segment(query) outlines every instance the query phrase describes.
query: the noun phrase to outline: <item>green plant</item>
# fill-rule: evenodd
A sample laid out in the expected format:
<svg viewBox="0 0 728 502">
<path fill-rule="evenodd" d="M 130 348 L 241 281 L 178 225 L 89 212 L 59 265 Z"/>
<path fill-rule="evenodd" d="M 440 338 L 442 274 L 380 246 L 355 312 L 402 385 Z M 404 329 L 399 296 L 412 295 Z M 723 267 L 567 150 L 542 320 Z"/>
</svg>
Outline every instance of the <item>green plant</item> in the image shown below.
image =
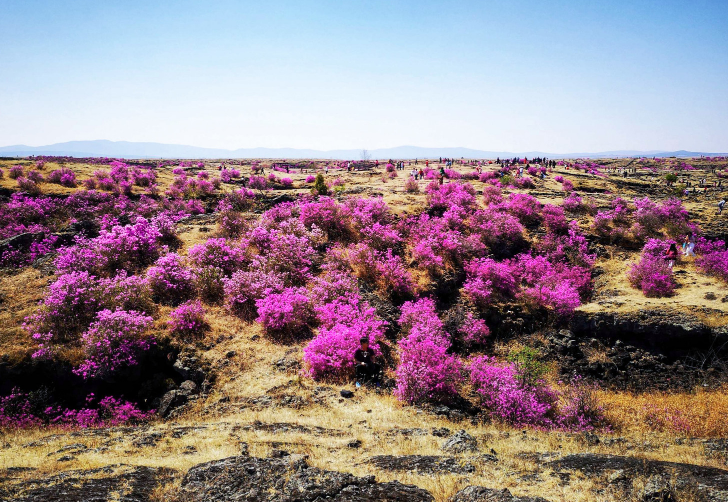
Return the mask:
<svg viewBox="0 0 728 502">
<path fill-rule="evenodd" d="M 507 360 L 515 365 L 519 379 L 524 386 L 534 386 L 542 379 L 549 369 L 547 365 L 539 359 L 539 351 L 531 347 L 524 347 L 519 349 L 513 350 L 508 355 Z"/>
<path fill-rule="evenodd" d="M 326 185 L 323 174 L 318 173 L 315 180 L 313 189 L 313 193 L 320 196 L 324 196 L 328 194 L 328 188 Z"/>
</svg>

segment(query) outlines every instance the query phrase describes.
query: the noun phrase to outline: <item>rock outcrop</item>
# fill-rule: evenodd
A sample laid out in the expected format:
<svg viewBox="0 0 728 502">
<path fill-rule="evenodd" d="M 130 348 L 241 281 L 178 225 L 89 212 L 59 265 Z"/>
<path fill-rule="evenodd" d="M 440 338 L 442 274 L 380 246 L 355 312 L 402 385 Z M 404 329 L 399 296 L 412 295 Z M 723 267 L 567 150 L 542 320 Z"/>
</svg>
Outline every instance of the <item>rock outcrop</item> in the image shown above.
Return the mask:
<svg viewBox="0 0 728 502">
<path fill-rule="evenodd" d="M 258 502 L 309 502 L 325 500 L 333 502 L 431 502 L 435 499 L 425 490 L 397 482 L 377 483 L 373 476 L 359 478 L 347 473 L 328 471 L 309 466 L 304 457 L 299 455 L 289 455 L 282 458 L 260 458 L 244 456 L 233 457 L 201 464 L 191 468 L 183 480 L 180 490 L 180 500 L 186 502 L 216 502 L 235 501 Z"/>
</svg>

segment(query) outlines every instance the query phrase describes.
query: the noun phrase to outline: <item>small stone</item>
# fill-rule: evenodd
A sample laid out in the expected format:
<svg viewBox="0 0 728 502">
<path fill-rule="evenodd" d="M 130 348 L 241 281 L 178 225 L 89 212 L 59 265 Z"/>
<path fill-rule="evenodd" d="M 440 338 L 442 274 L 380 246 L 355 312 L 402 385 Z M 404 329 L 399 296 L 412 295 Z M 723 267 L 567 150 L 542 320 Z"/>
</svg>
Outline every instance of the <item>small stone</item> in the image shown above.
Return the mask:
<svg viewBox="0 0 728 502">
<path fill-rule="evenodd" d="M 187 395 L 196 394 L 198 391 L 198 386 L 194 381 L 190 380 L 186 380 L 180 384 L 179 391 Z"/>
<path fill-rule="evenodd" d="M 713 292 L 707 292 L 704 296 L 705 299 L 708 300 L 716 300 L 717 298 L 716 294 Z"/>
<path fill-rule="evenodd" d="M 362 443 L 360 440 L 356 439 L 351 441 L 350 440 L 347 444 L 347 447 L 352 448 L 357 448 L 361 447 Z"/>
<path fill-rule="evenodd" d="M 443 428 L 433 428 L 431 432 L 432 435 L 436 437 L 447 437 L 451 435 L 451 433 L 450 429 L 442 427 Z"/>
<path fill-rule="evenodd" d="M 676 499 L 669 484 L 666 479 L 661 476 L 652 476 L 647 481 L 643 490 L 641 500 L 644 502 L 674 502 Z"/>
<path fill-rule="evenodd" d="M 344 389 L 343 388 L 340 392 L 340 394 L 343 398 L 347 398 L 348 399 L 354 397 L 354 393 L 352 391 Z"/>
<path fill-rule="evenodd" d="M 232 350 L 229 350 L 225 355 L 225 357 L 229 359 L 235 357 L 236 355 L 236 351 Z"/>
<path fill-rule="evenodd" d="M 65 455 L 60 457 L 56 460 L 59 462 L 66 462 L 75 460 L 75 457 L 71 455 Z"/>
<path fill-rule="evenodd" d="M 590 446 L 595 446 L 599 444 L 600 444 L 600 440 L 599 436 L 593 433 L 589 432 L 585 432 L 583 436 L 584 441 Z"/>
<path fill-rule="evenodd" d="M 456 453 L 473 452 L 478 451 L 478 446 L 476 438 L 469 434 L 464 430 L 460 430 L 446 439 L 442 446 L 442 450 L 452 453 Z"/>
</svg>

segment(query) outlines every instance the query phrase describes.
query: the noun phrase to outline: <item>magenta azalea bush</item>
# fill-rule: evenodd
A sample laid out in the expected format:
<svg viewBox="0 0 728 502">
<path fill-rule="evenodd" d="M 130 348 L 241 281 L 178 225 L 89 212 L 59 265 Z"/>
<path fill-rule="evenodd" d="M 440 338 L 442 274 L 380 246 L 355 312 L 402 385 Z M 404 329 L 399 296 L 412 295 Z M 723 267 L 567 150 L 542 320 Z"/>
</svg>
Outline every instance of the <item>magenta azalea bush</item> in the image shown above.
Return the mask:
<svg viewBox="0 0 728 502">
<path fill-rule="evenodd" d="M 277 338 L 296 338 L 307 333 L 308 329 L 314 318 L 313 310 L 305 288 L 285 288 L 281 293 L 271 293 L 256 302 L 258 313 L 257 321 L 261 323 L 267 332 Z"/>
<path fill-rule="evenodd" d="M 672 241 L 662 241 L 658 239 L 651 239 L 645 245 L 641 256 L 638 262 L 632 264 L 626 273 L 629 281 L 632 286 L 642 291 L 645 296 L 650 297 L 668 297 L 673 295 L 676 285 L 672 270 L 663 256 Z"/>
<path fill-rule="evenodd" d="M 94 404 L 96 400 L 94 394 L 89 394 L 86 400 L 87 408 L 75 409 L 62 408 L 56 405 L 48 405 L 42 396 L 37 396 L 38 392 L 34 393 L 24 392 L 16 388 L 8 396 L 0 396 L 0 428 L 25 428 L 49 425 L 68 427 L 110 427 L 124 425 L 133 425 L 149 419 L 155 414 L 155 410 L 141 411 L 135 404 L 110 396 L 106 396 Z"/>
<path fill-rule="evenodd" d="M 461 384 L 463 367 L 456 355 L 447 353 L 451 344 L 440 320 L 436 314 L 433 301 L 429 299 L 422 299 L 415 302 L 406 302 L 402 307 L 402 314 L 399 320 L 400 325 L 407 334 L 398 344 L 400 360 L 395 372 L 396 387 L 394 393 L 399 399 L 412 404 L 427 402 L 449 402 L 458 392 Z"/>
<path fill-rule="evenodd" d="M 148 269 L 146 274 L 148 283 L 154 296 L 159 302 L 171 304 L 175 304 L 186 300 L 192 297 L 195 291 L 192 271 L 183 265 L 182 259 L 177 253 L 170 253 L 157 260 L 153 266 Z"/>
<path fill-rule="evenodd" d="M 537 381 L 534 385 L 521 378 L 518 367 L 513 363 L 501 363 L 488 356 L 480 356 L 473 359 L 469 364 L 470 381 L 480 398 L 480 404 L 494 418 L 502 422 L 519 427 L 530 426 L 541 428 L 556 428 L 573 431 L 588 431 L 597 428 L 604 428 L 607 424 L 602 409 L 595 401 L 591 387 L 585 384 L 577 377 L 565 392 L 559 392 L 542 381 Z"/>
<path fill-rule="evenodd" d="M 189 342 L 202 337 L 209 327 L 205 317 L 205 310 L 199 300 L 187 302 L 174 309 L 170 314 L 170 319 L 168 325 L 170 334 L 183 340 Z"/>
<path fill-rule="evenodd" d="M 91 326 L 82 336 L 85 360 L 74 372 L 86 378 L 108 376 L 123 367 L 133 366 L 137 364 L 141 353 L 149 349 L 155 342 L 153 337 L 148 335 L 147 331 L 153 321 L 152 317 L 146 316 L 140 312 L 119 310 L 114 311 L 102 310 L 98 314 Z"/>
</svg>

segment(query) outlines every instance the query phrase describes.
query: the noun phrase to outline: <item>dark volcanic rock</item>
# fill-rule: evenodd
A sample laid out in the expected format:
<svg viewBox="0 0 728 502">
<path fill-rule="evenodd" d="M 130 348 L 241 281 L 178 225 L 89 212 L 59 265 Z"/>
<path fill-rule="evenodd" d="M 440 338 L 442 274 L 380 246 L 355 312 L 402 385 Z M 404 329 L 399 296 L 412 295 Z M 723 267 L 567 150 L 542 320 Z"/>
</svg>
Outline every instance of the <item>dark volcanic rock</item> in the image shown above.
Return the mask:
<svg viewBox="0 0 728 502">
<path fill-rule="evenodd" d="M 176 471 L 171 470 L 136 466 L 116 465 L 96 469 L 67 471 L 48 478 L 34 479 L 5 484 L 0 490 L 0 500 L 12 500 L 18 502 L 105 502 L 111 500 L 118 500 L 124 502 L 148 502 L 152 491 L 161 483 L 171 480 Z"/>
<path fill-rule="evenodd" d="M 724 328 L 711 328 L 693 316 L 682 311 L 642 311 L 627 313 L 601 312 L 595 313 L 576 312 L 570 322 L 570 328 L 577 336 L 601 339 L 619 339 L 628 344 L 637 345 L 644 349 L 656 350 L 672 358 L 681 358 L 694 352 L 720 347 L 728 340 L 728 331 Z"/>
<path fill-rule="evenodd" d="M 681 463 L 651 460 L 631 457 L 585 453 L 569 455 L 559 460 L 547 463 L 546 466 L 555 470 L 579 470 L 588 475 L 600 475 L 611 472 L 620 471 L 629 476 L 662 476 L 677 479 L 677 487 L 688 486 L 694 487 L 705 500 L 720 502 L 728 501 L 728 471 L 712 467 Z"/>
<path fill-rule="evenodd" d="M 370 458 L 367 462 L 382 470 L 395 471 L 415 471 L 420 474 L 431 474 L 447 472 L 459 474 L 468 474 L 475 472 L 475 467 L 470 463 L 462 463 L 460 459 L 454 457 L 436 456 L 410 455 L 399 456 L 391 455 L 381 455 Z"/>
<path fill-rule="evenodd" d="M 498 490 L 491 489 L 479 486 L 470 486 L 461 490 L 450 499 L 450 502 L 549 502 L 541 497 L 517 497 L 512 495 L 508 489 Z"/>
<path fill-rule="evenodd" d="M 308 466 L 303 456 L 291 455 L 281 459 L 266 459 L 244 456 L 232 457 L 198 465 L 190 469 L 183 480 L 180 491 L 180 499 L 185 502 L 219 502 L 230 501 L 263 502 L 309 502 L 325 500 L 332 502 L 363 502 L 367 501 L 398 502 L 430 502 L 434 500 L 428 492 L 410 485 L 403 485 L 397 482 L 376 483 L 373 476 L 359 478 L 350 474 L 324 470 Z"/>
</svg>

